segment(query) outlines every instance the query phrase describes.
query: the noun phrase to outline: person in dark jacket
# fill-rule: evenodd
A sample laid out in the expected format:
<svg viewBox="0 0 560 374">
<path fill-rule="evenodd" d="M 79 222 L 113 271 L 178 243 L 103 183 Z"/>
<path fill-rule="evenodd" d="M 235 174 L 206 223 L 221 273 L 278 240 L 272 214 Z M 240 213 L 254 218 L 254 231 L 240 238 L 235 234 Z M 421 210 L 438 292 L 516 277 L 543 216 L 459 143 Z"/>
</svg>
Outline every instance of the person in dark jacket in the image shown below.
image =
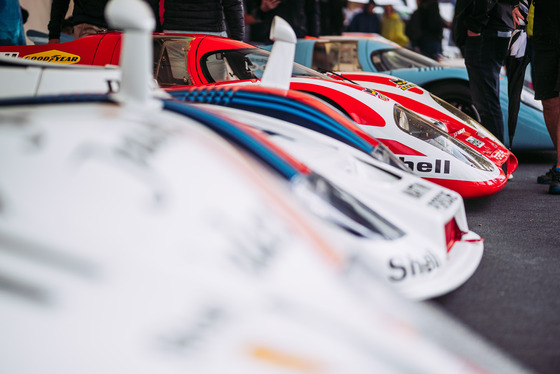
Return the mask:
<svg viewBox="0 0 560 374">
<path fill-rule="evenodd" d="M 104 11 L 108 0 L 73 0 L 73 10 L 71 18 L 73 23 L 72 35 L 76 38 L 80 38 L 85 36 L 108 31 L 108 26 L 104 16 Z M 60 42 L 60 35 L 63 27 L 66 14 L 69 8 L 70 0 L 52 0 L 50 16 L 50 20 L 48 24 L 49 38 L 49 44 Z M 149 4 L 154 12 L 154 16 L 157 22 L 156 0 L 146 0 Z"/>
<path fill-rule="evenodd" d="M 223 36 L 238 40 L 243 40 L 245 30 L 243 0 L 164 0 L 163 29 L 166 32 L 177 32 L 202 33 Z"/>
<path fill-rule="evenodd" d="M 417 2 L 421 31 L 417 43 L 419 50 L 422 54 L 435 60 L 441 59 L 443 48 L 442 49 L 443 30 L 445 23 L 440 14 L 439 4 L 437 0 L 421 0 Z"/>
<path fill-rule="evenodd" d="M 467 27 L 467 39 L 464 46 L 464 52 L 465 64 L 468 72 L 471 95 L 473 103 L 479 114 L 483 125 L 502 142 L 504 141 L 504 127 L 501 107 L 499 97 L 499 75 L 507 54 L 509 41 L 514 27 L 512 14 L 513 6 L 518 2 L 515 0 L 457 0 L 457 8 L 465 8 L 464 2 L 472 1 L 472 8 L 469 15 L 464 19 Z"/>
<path fill-rule="evenodd" d="M 295 33 L 297 38 L 302 38 L 306 36 L 319 36 L 320 32 L 319 0 L 247 0 L 247 3 L 251 3 L 250 8 L 253 9 L 252 14 L 253 18 L 263 23 L 263 33 L 260 35 L 253 35 L 253 41 L 260 43 L 266 43 L 270 42 L 269 37 L 272 21 L 275 16 L 279 16 L 289 23 Z"/>
<path fill-rule="evenodd" d="M 381 25 L 379 17 L 374 11 L 376 4 L 373 0 L 369 0 L 368 3 L 364 4 L 363 11 L 355 15 L 352 19 L 350 23 L 347 28 L 348 33 L 349 32 L 378 33 L 379 35 L 381 32 Z"/>
<path fill-rule="evenodd" d="M 537 183 L 550 185 L 548 193 L 560 196 L 560 161 L 557 157 L 560 153 L 560 7 L 557 0 L 533 0 L 534 7 L 533 30 L 533 41 L 535 73 L 534 77 L 535 99 L 542 100 L 544 120 L 555 149 L 557 158 L 555 163 L 549 171 L 537 178 Z M 514 20 L 522 15 L 514 10 Z"/>
</svg>

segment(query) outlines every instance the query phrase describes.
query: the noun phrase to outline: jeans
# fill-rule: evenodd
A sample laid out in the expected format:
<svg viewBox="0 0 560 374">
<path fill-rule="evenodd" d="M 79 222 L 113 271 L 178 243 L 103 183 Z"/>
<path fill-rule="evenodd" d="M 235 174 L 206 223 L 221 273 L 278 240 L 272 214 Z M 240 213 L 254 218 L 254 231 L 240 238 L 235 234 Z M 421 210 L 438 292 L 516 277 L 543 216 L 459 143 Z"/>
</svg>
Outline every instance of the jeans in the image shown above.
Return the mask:
<svg viewBox="0 0 560 374">
<path fill-rule="evenodd" d="M 422 54 L 433 59 L 437 61 L 441 59 L 442 53 L 442 41 L 438 39 L 434 39 L 426 40 L 422 39 L 419 43 L 419 47 Z"/>
<path fill-rule="evenodd" d="M 499 75 L 501 67 L 503 66 L 508 49 L 508 45 L 510 37 L 506 35 L 498 35 L 498 32 L 494 30 L 484 30 L 480 36 L 472 37 L 467 37 L 464 50 L 465 63 L 468 72 L 471 96 L 474 105 L 478 111 L 481 118 L 481 124 L 501 141 L 504 142 L 504 128 L 503 115 L 500 103 L 499 94 Z"/>
</svg>

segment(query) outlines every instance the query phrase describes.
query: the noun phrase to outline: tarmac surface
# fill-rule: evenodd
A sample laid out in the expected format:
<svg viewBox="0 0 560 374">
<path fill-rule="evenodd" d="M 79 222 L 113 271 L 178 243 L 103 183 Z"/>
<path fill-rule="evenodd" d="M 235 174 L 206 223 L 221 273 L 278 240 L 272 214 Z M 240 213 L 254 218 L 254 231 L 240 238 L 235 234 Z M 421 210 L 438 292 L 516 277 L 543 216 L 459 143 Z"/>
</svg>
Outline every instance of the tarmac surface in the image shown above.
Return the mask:
<svg viewBox="0 0 560 374">
<path fill-rule="evenodd" d="M 536 184 L 536 178 L 551 167 L 555 159 L 555 152 L 543 152 L 523 153 L 514 151 L 519 161 L 519 166 L 505 188 L 496 194 L 485 198 L 465 200 L 465 205 L 469 227 L 485 239 L 485 251 L 480 265 L 475 273 L 463 286 L 449 294 L 431 301 L 442 308 L 522 364 L 540 374 L 560 374 L 560 195 L 548 195 L 548 186 Z"/>
</svg>

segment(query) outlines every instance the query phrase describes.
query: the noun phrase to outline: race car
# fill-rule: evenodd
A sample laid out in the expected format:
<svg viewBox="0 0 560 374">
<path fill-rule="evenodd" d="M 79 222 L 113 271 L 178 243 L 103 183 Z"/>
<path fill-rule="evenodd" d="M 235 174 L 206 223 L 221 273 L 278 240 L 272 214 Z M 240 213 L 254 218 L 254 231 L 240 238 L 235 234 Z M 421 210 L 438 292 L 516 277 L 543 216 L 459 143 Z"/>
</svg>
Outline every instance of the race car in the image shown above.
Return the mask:
<svg viewBox="0 0 560 374">
<path fill-rule="evenodd" d="M 292 167 L 275 154 L 276 150 L 267 150 L 267 145 L 255 135 L 248 134 L 227 122 L 193 109 L 186 104 L 163 99 L 163 109 L 175 112 L 197 121 L 216 132 L 262 162 L 289 186 L 296 198 L 329 227 L 329 237 L 342 248 L 340 255 L 348 260 L 359 253 L 378 276 L 409 297 L 419 299 L 434 297 L 449 292 L 462 284 L 473 274 L 481 259 L 483 247 L 479 237 L 468 230 L 464 216 L 448 214 L 433 222 L 442 228 L 434 237 L 420 230 L 413 229 L 414 222 L 405 220 L 398 222 L 394 213 L 390 220 L 384 217 L 390 210 L 386 208 L 384 214 L 377 213 L 375 204 L 366 204 L 321 175 L 294 161 Z M 431 188 L 422 195 L 433 207 L 444 202 L 452 211 L 462 207 L 461 199 L 452 193 L 442 195 L 441 191 Z M 129 76 L 128 82 L 138 83 L 144 80 Z M 127 94 L 126 84 L 116 96 Z M 373 149 L 366 155 L 381 154 L 379 150 Z M 135 90 L 130 94 L 139 95 L 138 99 L 144 97 Z M 19 104 L 25 99 L 17 99 L 11 104 Z M 448 210 L 440 206 L 434 209 Z M 74 98 L 65 100 L 78 100 Z"/>
<path fill-rule="evenodd" d="M 441 292 L 449 292 L 463 283 L 475 271 L 481 259 L 483 249 L 480 237 L 468 229 L 462 198 L 458 194 L 388 165 L 335 139 L 289 122 L 245 110 L 234 109 L 226 106 L 203 104 L 203 108 L 225 115 L 258 130 L 275 144 L 306 165 L 356 197 L 391 222 L 397 222 L 409 232 L 415 232 L 425 240 L 433 242 L 434 251 L 419 259 L 416 248 L 367 251 L 363 257 L 371 257 L 383 266 L 375 266 L 384 279 L 397 288 L 405 296 L 416 299 L 431 297 Z"/>
<path fill-rule="evenodd" d="M 378 283 L 358 257 L 348 264 L 337 252 L 329 237 L 299 205 L 270 171 L 206 128 L 184 116 L 92 95 L 79 97 L 44 97 L 0 103 L 0 169 L 5 177 L 0 180 L 3 208 L 0 217 L 0 269 L 4 286 L 0 292 L 2 363 L 14 374 L 42 372 L 114 372 L 124 369 L 140 373 L 215 373 L 232 369 L 258 373 L 292 372 L 303 367 L 317 367 L 335 373 L 378 371 L 445 373 L 476 373 L 493 368 L 511 373 L 522 372 L 519 365 L 445 315 L 417 303 L 408 302 Z"/>
<path fill-rule="evenodd" d="M 397 77 L 384 74 L 374 73 L 357 72 L 353 73 L 334 74 L 342 79 L 348 79 L 352 82 L 371 89 L 388 97 L 419 114 L 429 121 L 433 122 L 438 127 L 443 129 L 455 138 L 460 140 L 493 161 L 496 165 L 501 166 L 511 173 L 517 168 L 518 161 L 514 154 L 505 147 L 501 141 L 476 121 L 450 104 L 420 87 Z"/>
<path fill-rule="evenodd" d="M 0 105 L 0 167 L 7 177 L 0 180 L 3 210 L 0 215 L 0 268 L 4 286 L 0 292 L 2 363 L 15 374 L 34 372 L 115 372 L 124 369 L 140 373 L 222 372 L 233 367 L 244 372 L 269 373 L 318 370 L 336 373 L 380 371 L 385 372 L 469 373 L 490 372 L 527 373 L 524 368 L 444 314 L 420 304 L 407 302 L 371 282 L 358 294 L 349 290 L 364 284 L 365 277 L 350 279 L 359 267 L 343 268 L 301 209 L 297 208 L 271 174 L 212 132 L 182 115 L 162 111 L 161 101 L 153 100 L 150 91 L 136 92 L 125 86 L 131 81 L 123 79 L 121 95 L 74 95 L 3 101 Z M 141 13 L 135 1 L 110 0 L 109 9 L 127 11 L 119 18 L 132 26 L 136 42 L 151 15 L 146 5 Z M 149 75 L 133 77 L 147 83 Z"/>
<path fill-rule="evenodd" d="M 480 197 L 495 193 L 505 186 L 508 176 L 513 170 L 502 171 L 500 162 L 494 165 L 477 151 L 468 149 L 472 143 L 460 144 L 448 134 L 440 133 L 438 129 L 423 122 L 412 121 L 414 129 L 401 129 L 395 125 L 393 109 L 380 100 L 371 100 L 377 93 L 363 92 L 363 87 L 352 91 L 351 85 L 326 79 L 325 75 L 296 64 L 291 75 L 295 77 L 301 76 L 309 84 L 291 82 L 294 89 L 304 89 L 339 105 L 345 105 L 344 112 L 375 136 L 382 129 L 387 130 L 379 133 L 388 147 L 412 167 L 415 173 L 457 191 L 464 197 Z M 258 84 L 268 60 L 269 53 L 245 43 L 224 38 L 201 35 L 169 34 L 155 34 L 154 39 L 154 76 L 161 87 L 172 87 L 219 82 L 243 82 Z M 62 60 L 61 50 L 79 57 L 64 60 L 66 62 L 102 65 L 118 63 L 119 57 L 120 33 L 109 33 L 96 35 L 57 45 L 55 51 L 51 45 L 12 47 L 13 53 L 25 59 L 53 60 L 47 56 L 56 55 L 55 60 Z M 428 126 L 429 138 L 436 147 L 414 137 L 422 138 L 426 132 L 423 126 Z M 353 97 L 344 98 L 346 94 L 364 96 L 363 103 Z M 502 161 L 508 158 L 510 152 L 503 150 L 507 157 L 497 157 Z M 381 116 L 377 111 L 385 105 L 386 109 Z M 282 60 L 276 67 L 287 66 Z M 88 49 L 83 53 L 79 51 L 84 47 Z M 396 135 L 399 140 L 390 138 Z"/>
<path fill-rule="evenodd" d="M 465 66 L 445 66 L 416 52 L 402 47 L 378 35 L 354 35 L 350 33 L 342 36 L 328 36 L 317 38 L 298 39 L 296 48 L 295 61 L 305 66 L 320 70 L 346 73 L 371 72 L 389 74 L 422 87 L 436 96 L 457 107 L 475 120 L 480 121 L 478 113 L 471 101 L 467 73 Z M 521 96 L 521 103 L 515 135 L 511 145 L 508 135 L 505 136 L 504 143 L 508 148 L 516 150 L 546 150 L 554 148 L 545 124 L 540 101 L 535 100 L 533 91 L 524 86 Z M 507 77 L 500 76 L 500 99 L 504 120 L 504 134 L 508 134 L 508 106 Z"/>
</svg>

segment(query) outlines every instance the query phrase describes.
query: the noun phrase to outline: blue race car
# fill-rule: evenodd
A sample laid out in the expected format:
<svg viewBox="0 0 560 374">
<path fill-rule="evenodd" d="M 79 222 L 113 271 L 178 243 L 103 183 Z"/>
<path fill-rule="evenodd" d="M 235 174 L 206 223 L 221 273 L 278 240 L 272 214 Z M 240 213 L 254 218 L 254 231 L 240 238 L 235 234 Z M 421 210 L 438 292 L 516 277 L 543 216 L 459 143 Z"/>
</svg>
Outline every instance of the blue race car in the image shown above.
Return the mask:
<svg viewBox="0 0 560 374">
<path fill-rule="evenodd" d="M 346 34 L 342 36 L 333 36 L 310 39 L 299 39 L 296 46 L 295 61 L 301 64 L 320 71 L 353 72 L 357 71 L 386 73 L 416 84 L 457 107 L 479 122 L 480 118 L 471 100 L 467 72 L 465 66 L 445 66 L 416 52 L 401 47 L 376 34 Z M 541 102 L 535 100 L 532 91 L 525 87 L 521 97 L 521 104 L 515 136 L 511 145 L 507 135 L 504 140 L 504 145 L 515 150 L 550 150 L 554 148 L 544 121 Z M 500 98 L 504 119 L 504 135 L 508 133 L 508 97 L 506 76 L 501 76 Z"/>
</svg>

